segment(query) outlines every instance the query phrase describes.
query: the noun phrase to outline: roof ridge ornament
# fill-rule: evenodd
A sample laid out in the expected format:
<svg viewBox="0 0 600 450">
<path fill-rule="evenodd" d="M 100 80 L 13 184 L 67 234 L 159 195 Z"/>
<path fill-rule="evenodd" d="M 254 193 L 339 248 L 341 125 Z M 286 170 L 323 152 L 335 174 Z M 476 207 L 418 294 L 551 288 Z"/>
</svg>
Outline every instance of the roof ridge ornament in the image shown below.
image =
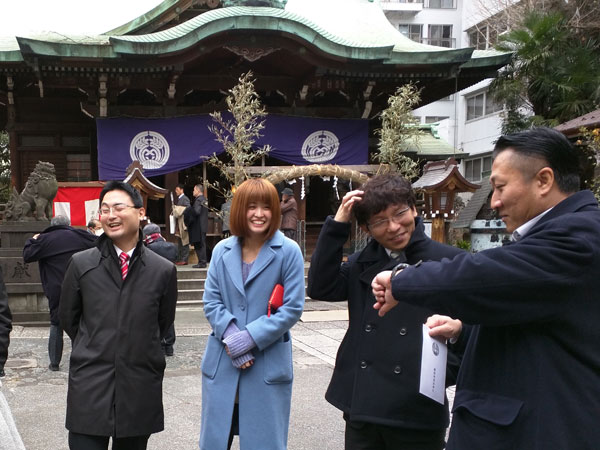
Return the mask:
<svg viewBox="0 0 600 450">
<path fill-rule="evenodd" d="M 223 7 L 248 6 L 270 7 L 275 8 L 284 9 L 287 2 L 287 0 L 222 0 Z"/>
</svg>

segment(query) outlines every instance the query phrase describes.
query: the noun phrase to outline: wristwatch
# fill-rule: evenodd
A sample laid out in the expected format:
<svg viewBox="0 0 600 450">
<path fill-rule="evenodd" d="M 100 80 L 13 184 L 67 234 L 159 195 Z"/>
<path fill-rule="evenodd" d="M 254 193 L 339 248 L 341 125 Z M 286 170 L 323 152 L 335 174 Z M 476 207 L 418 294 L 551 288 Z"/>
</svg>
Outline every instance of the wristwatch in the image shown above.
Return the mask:
<svg viewBox="0 0 600 450">
<path fill-rule="evenodd" d="M 409 264 L 405 263 L 400 263 L 396 265 L 392 270 L 390 278 L 390 281 L 392 281 L 395 276 L 399 273 L 406 268 L 410 266 Z"/>
<path fill-rule="evenodd" d="M 406 263 L 398 263 L 392 270 L 390 278 L 390 283 L 396 275 L 406 268 L 410 266 L 410 264 Z M 417 267 L 421 265 L 423 261 L 419 260 L 418 262 L 413 265 L 413 267 Z"/>
</svg>

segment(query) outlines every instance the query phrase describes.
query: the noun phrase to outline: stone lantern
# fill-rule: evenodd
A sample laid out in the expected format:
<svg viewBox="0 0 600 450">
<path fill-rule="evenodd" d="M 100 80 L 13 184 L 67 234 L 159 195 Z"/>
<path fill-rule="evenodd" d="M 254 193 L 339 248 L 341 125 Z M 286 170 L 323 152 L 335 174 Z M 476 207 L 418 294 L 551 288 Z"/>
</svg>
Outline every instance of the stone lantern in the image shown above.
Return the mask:
<svg viewBox="0 0 600 450">
<path fill-rule="evenodd" d="M 445 222 L 454 218 L 454 202 L 456 193 L 463 192 L 473 192 L 481 187 L 479 185 L 472 183 L 465 179 L 458 170 L 458 164 L 454 158 L 448 158 L 447 160 L 430 162 L 424 166 L 423 175 L 412 185 L 416 192 L 423 192 L 424 196 L 424 203 L 421 207 L 421 216 L 425 219 L 431 219 L 432 225 L 431 238 L 439 242 L 446 243 L 446 237 Z"/>
</svg>

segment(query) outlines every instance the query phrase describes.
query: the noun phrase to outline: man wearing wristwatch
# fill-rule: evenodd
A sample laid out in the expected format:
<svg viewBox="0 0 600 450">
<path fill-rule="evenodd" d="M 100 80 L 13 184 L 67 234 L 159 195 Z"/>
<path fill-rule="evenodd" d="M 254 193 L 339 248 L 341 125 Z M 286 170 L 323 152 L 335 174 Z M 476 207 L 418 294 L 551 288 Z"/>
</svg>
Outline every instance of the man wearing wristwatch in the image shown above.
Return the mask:
<svg viewBox="0 0 600 450">
<path fill-rule="evenodd" d="M 425 235 L 422 219 L 417 216 L 414 193 L 409 181 L 398 175 L 373 176 L 360 190 L 353 190 L 344 196 L 335 217 L 328 217 L 321 231 L 315 251 L 312 256 L 308 279 L 308 295 L 316 299 L 330 301 L 348 301 L 349 327 L 338 352 L 333 375 L 325 398 L 342 412 L 346 421 L 345 450 L 409 448 L 413 450 L 438 450 L 444 447 L 445 430 L 448 425 L 448 404 L 442 405 L 419 393 L 422 340 L 422 325 L 433 312 L 417 306 L 401 307 L 382 319 L 372 307 L 374 299 L 371 289 L 371 281 L 376 274 L 384 270 L 400 271 L 404 266 L 417 264 L 421 261 L 439 260 L 457 255 L 461 250 L 433 241 Z M 352 255 L 342 264 L 343 248 L 350 235 L 352 214 L 361 228 L 373 238 L 363 250 Z M 460 358 L 449 351 L 447 384 L 454 384 Z M 460 321 L 453 321 L 455 328 L 460 331 Z"/>
<path fill-rule="evenodd" d="M 460 254 L 450 261 L 425 262 L 418 267 L 408 267 L 390 281 L 390 272 L 379 273 L 373 283 L 380 315 L 396 304 L 403 309 L 406 304 L 424 304 L 437 312 L 457 317 L 473 325 L 457 380 L 452 422 L 447 449 L 542 450 L 592 450 L 600 447 L 600 354 L 598 350 L 600 313 L 600 210 L 594 194 L 588 190 L 580 191 L 579 164 L 582 151 L 557 130 L 541 127 L 500 137 L 495 146 L 490 181 L 493 188 L 491 204 L 514 237 L 507 245 L 473 254 Z M 448 336 L 437 326 L 431 327 L 430 335 Z"/>
</svg>

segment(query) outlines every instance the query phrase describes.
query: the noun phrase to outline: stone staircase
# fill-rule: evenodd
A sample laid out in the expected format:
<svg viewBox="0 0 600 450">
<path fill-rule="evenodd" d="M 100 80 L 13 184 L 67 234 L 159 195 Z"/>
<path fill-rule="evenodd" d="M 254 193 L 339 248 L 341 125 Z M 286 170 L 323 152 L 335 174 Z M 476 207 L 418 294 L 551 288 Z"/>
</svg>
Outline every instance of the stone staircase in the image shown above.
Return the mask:
<svg viewBox="0 0 600 450">
<path fill-rule="evenodd" d="M 178 300 L 177 304 L 178 308 L 202 308 L 203 303 L 202 300 L 204 292 L 204 285 L 206 277 L 207 268 L 200 269 L 189 266 L 177 266 L 178 288 Z M 305 276 L 305 285 L 307 282 L 307 278 L 309 265 L 306 261 L 304 270 Z M 306 303 L 313 300 L 306 296 Z"/>
</svg>

